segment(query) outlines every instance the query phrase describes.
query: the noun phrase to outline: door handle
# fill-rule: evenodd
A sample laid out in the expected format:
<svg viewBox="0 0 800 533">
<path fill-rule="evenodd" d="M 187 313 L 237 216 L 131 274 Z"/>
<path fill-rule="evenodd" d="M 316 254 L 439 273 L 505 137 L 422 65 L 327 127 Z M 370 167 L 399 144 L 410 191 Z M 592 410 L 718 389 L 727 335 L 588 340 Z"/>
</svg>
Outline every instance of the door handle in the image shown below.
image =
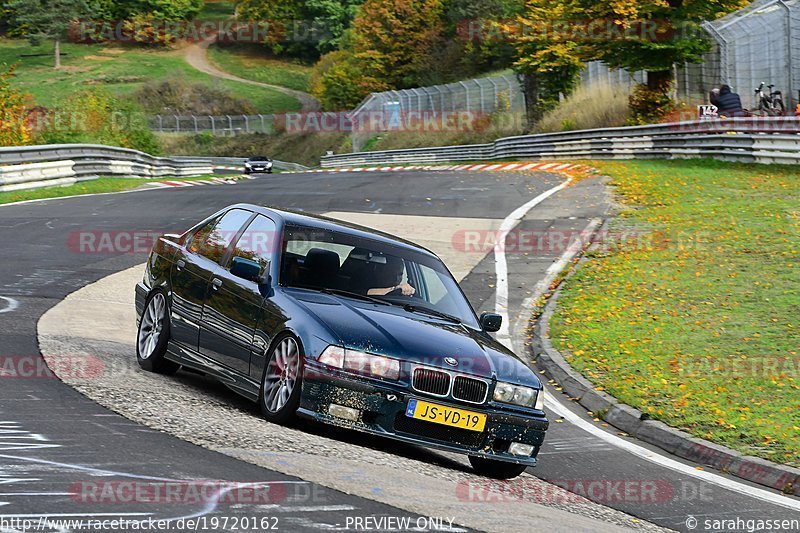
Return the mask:
<svg viewBox="0 0 800 533">
<path fill-rule="evenodd" d="M 215 290 L 219 289 L 222 285 L 223 283 L 221 279 L 217 278 L 213 278 L 212 281 L 212 288 Z"/>
<path fill-rule="evenodd" d="M 178 260 L 176 263 L 176 269 L 179 271 L 183 269 L 186 265 L 186 262 L 183 260 Z"/>
</svg>

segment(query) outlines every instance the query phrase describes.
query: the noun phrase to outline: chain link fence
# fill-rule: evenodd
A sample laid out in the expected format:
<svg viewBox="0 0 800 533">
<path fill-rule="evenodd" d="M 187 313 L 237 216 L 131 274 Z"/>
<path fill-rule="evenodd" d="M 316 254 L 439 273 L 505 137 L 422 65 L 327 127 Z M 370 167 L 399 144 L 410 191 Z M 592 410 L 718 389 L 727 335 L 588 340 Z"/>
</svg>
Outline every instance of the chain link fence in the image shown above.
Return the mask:
<svg viewBox="0 0 800 533">
<path fill-rule="evenodd" d="M 448 84 L 401 90 L 388 91 L 370 94 L 349 116 L 353 125 L 352 138 L 353 150 L 358 152 L 371 137 L 383 130 L 402 129 L 408 126 L 407 122 L 414 121 L 427 114 L 467 112 L 489 114 L 499 110 L 506 111 L 524 111 L 525 107 L 524 95 L 520 81 L 516 74 L 505 75 L 472 79 Z M 374 117 L 386 117 L 385 128 L 376 128 Z"/>
<path fill-rule="evenodd" d="M 152 131 L 163 133 L 200 133 L 209 132 L 216 135 L 234 135 L 244 133 L 273 133 L 275 129 L 275 115 L 233 115 L 217 116 L 187 115 L 183 116 L 175 115 L 158 115 L 149 117 L 149 126 Z"/>
<path fill-rule="evenodd" d="M 676 93 L 681 100 L 691 103 L 707 102 L 710 89 L 726 84 L 741 96 L 743 107 L 750 109 L 759 107 L 754 90 L 763 82 L 781 92 L 788 111 L 798 103 L 800 87 L 800 0 L 756 0 L 746 7 L 719 19 L 703 24 L 713 44 L 712 50 L 705 55 L 701 63 L 676 65 Z M 598 61 L 588 64 L 582 75 L 582 83 L 588 86 L 598 83 L 616 84 L 630 88 L 634 83 L 646 83 L 646 72 L 631 73 L 624 69 L 612 70 Z"/>
</svg>

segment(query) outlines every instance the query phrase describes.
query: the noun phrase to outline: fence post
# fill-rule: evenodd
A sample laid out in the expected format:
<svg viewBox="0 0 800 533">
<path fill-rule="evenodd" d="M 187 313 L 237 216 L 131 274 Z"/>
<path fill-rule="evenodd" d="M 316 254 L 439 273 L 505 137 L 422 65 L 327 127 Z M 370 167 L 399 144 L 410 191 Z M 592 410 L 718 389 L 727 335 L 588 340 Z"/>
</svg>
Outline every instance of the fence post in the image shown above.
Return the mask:
<svg viewBox="0 0 800 533">
<path fill-rule="evenodd" d="M 245 123 L 245 129 L 246 133 L 250 133 L 249 123 L 249 119 L 247 115 L 243 115 Z"/>
<path fill-rule="evenodd" d="M 178 116 L 179 115 L 174 115 L 174 116 L 176 120 L 176 132 L 180 132 L 180 120 Z"/>
<path fill-rule="evenodd" d="M 232 137 L 233 135 L 233 128 L 232 119 L 230 115 L 225 115 L 227 118 L 228 119 L 229 131 L 231 135 Z"/>
<path fill-rule="evenodd" d="M 471 106 L 470 105 L 469 91 L 467 85 L 462 81 L 457 82 L 461 85 L 464 90 L 465 96 L 465 106 L 466 110 L 469 110 Z"/>
<path fill-rule="evenodd" d="M 485 112 L 484 91 L 484 89 L 482 85 L 478 79 L 474 79 L 475 82 L 479 89 L 480 106 L 480 110 L 483 115 Z"/>
<path fill-rule="evenodd" d="M 794 100 L 795 96 L 794 78 L 795 70 L 793 62 L 793 52 L 792 41 L 793 37 L 791 9 L 783 0 L 778 0 L 778 3 L 786 10 L 787 24 L 787 61 L 789 73 L 788 78 L 788 97 L 786 100 L 787 113 L 795 106 L 791 105 Z"/>
<path fill-rule="evenodd" d="M 212 135 L 216 135 L 216 130 L 214 117 L 210 115 L 209 116 L 211 123 L 212 131 Z"/>
<path fill-rule="evenodd" d="M 258 114 L 261 123 L 262 133 L 266 133 L 266 129 L 263 115 L 262 114 Z"/>
<path fill-rule="evenodd" d="M 494 94 L 494 101 L 493 105 L 495 110 L 498 104 L 498 96 L 499 98 L 498 91 L 498 87 L 496 83 L 492 77 L 488 78 L 487 78 L 492 85 Z"/>
<path fill-rule="evenodd" d="M 195 134 L 199 133 L 197 118 L 196 116 L 192 115 L 192 117 L 194 124 Z"/>
<path fill-rule="evenodd" d="M 158 118 L 159 126 L 159 132 L 163 133 L 163 118 L 160 114 L 156 117 Z"/>
</svg>

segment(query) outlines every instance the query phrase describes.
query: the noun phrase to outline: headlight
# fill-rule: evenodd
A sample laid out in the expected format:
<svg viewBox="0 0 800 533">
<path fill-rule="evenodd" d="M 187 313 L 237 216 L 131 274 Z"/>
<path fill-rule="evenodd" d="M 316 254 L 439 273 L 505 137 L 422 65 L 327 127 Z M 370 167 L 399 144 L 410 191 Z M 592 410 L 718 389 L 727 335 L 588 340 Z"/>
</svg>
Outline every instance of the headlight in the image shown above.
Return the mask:
<svg viewBox="0 0 800 533">
<path fill-rule="evenodd" d="M 245 162 L 244 166 L 246 167 L 244 168 L 250 168 L 251 166 L 252 165 L 248 162 Z"/>
<path fill-rule="evenodd" d="M 495 387 L 493 398 L 495 401 L 540 409 L 543 409 L 543 394 L 539 394 L 537 390 L 532 388 L 514 385 L 503 382 L 498 382 Z"/>
<path fill-rule="evenodd" d="M 320 362 L 333 367 L 351 371 L 361 374 L 370 375 L 382 378 L 395 380 L 399 379 L 399 375 L 400 365 L 398 360 L 383 356 L 375 355 L 353 350 L 346 349 L 338 346 L 328 346 L 321 355 L 319 359 Z"/>
</svg>

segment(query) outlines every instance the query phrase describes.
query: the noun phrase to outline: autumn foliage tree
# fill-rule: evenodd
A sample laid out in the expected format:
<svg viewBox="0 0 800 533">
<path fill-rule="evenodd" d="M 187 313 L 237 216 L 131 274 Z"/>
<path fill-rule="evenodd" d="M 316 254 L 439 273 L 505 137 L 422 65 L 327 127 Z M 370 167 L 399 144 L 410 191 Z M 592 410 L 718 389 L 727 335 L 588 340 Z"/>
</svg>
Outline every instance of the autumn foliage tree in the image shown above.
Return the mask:
<svg viewBox="0 0 800 533">
<path fill-rule="evenodd" d="M 381 80 L 395 88 L 413 87 L 417 85 L 425 69 L 429 67 L 428 59 L 435 48 L 441 45 L 443 27 L 443 7 L 440 0 L 397 0 L 390 2 L 383 0 L 366 0 L 360 10 L 353 23 L 353 44 L 355 59 L 360 64 L 365 75 Z"/>
<path fill-rule="evenodd" d="M 0 71 L 0 146 L 17 146 L 27 144 L 30 140 L 30 131 L 26 120 L 27 112 L 25 104 L 26 96 L 14 89 L 11 82 L 13 77 L 14 68 L 12 67 L 5 71 Z"/>
<path fill-rule="evenodd" d="M 519 54 L 517 65 L 523 72 L 540 74 L 540 78 L 545 77 L 555 65 L 567 68 L 586 61 L 601 60 L 613 68 L 626 68 L 633 71 L 642 70 L 647 71 L 647 90 L 663 94 L 668 93 L 672 79 L 674 65 L 701 62 L 703 54 L 711 47 L 709 36 L 699 25 L 704 21 L 714 19 L 747 5 L 747 0 L 615 0 L 607 3 L 589 0 L 527 0 L 524 14 L 514 21 L 517 30 L 509 32 Z"/>
</svg>

